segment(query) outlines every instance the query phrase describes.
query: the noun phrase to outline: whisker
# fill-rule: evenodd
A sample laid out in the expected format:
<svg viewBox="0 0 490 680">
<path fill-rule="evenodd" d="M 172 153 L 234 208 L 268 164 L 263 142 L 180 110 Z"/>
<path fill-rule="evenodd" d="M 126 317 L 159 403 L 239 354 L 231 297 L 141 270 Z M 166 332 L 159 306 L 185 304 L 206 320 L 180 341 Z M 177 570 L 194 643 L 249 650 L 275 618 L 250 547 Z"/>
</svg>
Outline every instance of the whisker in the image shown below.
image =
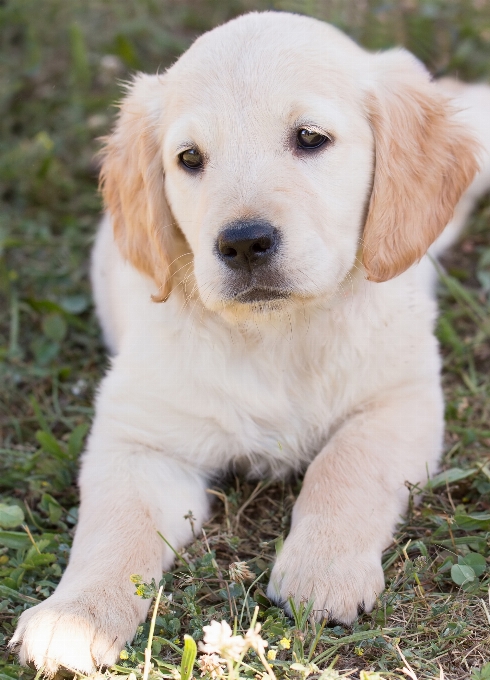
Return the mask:
<svg viewBox="0 0 490 680">
<path fill-rule="evenodd" d="M 173 278 L 175 276 L 183 269 L 186 267 L 193 265 L 193 262 L 188 262 L 186 263 L 180 267 L 170 275 L 169 280 Z"/>
<path fill-rule="evenodd" d="M 175 262 L 183 257 L 190 255 L 192 256 L 194 254 L 191 252 L 188 252 L 184 253 L 175 258 L 168 264 L 169 269 Z"/>
</svg>

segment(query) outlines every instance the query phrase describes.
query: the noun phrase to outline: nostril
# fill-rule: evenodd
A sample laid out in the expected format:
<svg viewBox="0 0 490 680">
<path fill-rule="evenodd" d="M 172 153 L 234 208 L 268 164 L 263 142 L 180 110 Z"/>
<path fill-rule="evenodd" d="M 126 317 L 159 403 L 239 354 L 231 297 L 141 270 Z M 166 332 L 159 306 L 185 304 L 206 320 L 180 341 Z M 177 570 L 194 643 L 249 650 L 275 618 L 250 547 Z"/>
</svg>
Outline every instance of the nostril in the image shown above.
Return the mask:
<svg viewBox="0 0 490 680">
<path fill-rule="evenodd" d="M 252 252 L 257 253 L 263 253 L 268 251 L 272 247 L 272 242 L 270 238 L 265 237 L 253 243 L 251 247 Z"/>
<path fill-rule="evenodd" d="M 237 256 L 237 252 L 234 248 L 223 246 L 219 248 L 222 255 L 229 258 L 233 258 Z"/>
</svg>

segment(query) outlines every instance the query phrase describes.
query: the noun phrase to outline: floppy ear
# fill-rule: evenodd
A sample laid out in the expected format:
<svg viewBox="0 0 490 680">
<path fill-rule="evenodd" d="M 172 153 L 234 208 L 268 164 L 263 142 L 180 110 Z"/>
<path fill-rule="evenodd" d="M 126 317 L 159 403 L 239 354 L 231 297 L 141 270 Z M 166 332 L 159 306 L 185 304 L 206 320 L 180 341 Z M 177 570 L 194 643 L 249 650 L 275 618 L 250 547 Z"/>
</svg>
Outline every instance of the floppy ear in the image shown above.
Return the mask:
<svg viewBox="0 0 490 680">
<path fill-rule="evenodd" d="M 412 55 L 404 50 L 391 50 L 372 57 L 374 70 L 366 97 L 366 103 L 375 139 L 375 171 L 371 197 L 363 235 L 362 260 L 369 280 L 379 282 L 388 280 L 400 274 L 421 258 L 451 218 L 457 202 L 479 168 L 475 156 L 478 148 L 476 142 L 462 124 L 456 120 L 451 105 L 431 82 L 428 72 Z"/>
<path fill-rule="evenodd" d="M 163 104 L 163 85 L 160 77 L 139 74 L 129 86 L 127 94 L 121 104 L 119 116 L 113 133 L 105 138 L 100 183 L 105 205 L 112 217 L 115 239 L 124 258 L 130 261 L 136 268 L 152 277 L 158 286 L 158 291 L 152 298 L 156 301 L 165 301 L 170 293 L 168 266 L 170 261 L 169 250 L 173 219 L 165 197 L 161 147 L 157 137 Z"/>
</svg>

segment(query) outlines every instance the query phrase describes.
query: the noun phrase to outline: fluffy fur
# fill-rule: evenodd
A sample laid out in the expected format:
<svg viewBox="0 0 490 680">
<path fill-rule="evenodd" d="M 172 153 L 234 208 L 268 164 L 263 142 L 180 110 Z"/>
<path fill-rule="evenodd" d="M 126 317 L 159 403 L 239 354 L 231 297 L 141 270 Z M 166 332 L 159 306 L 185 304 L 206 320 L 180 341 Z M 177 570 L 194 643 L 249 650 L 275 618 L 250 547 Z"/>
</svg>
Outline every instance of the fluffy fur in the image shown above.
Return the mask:
<svg viewBox="0 0 490 680">
<path fill-rule="evenodd" d="M 278 602 L 313 598 L 316 615 L 350 623 L 361 605 L 369 611 L 384 586 L 380 557 L 407 502 L 406 481 L 423 485 L 437 467 L 444 433 L 439 351 L 432 331 L 436 312 L 433 265 L 423 256 L 457 210 L 435 253 L 456 236 L 477 196 L 490 185 L 489 88 L 448 82 L 435 85 L 421 64 L 402 49 L 370 55 L 332 27 L 310 18 L 278 13 L 248 14 L 202 36 L 164 75 L 138 75 L 128 89 L 115 130 L 106 142 L 101 184 L 107 208 L 94 248 L 92 273 L 98 314 L 113 358 L 97 398 L 95 419 L 80 472 L 81 508 L 70 563 L 54 595 L 23 614 L 12 642 L 20 648 L 20 659 L 52 673 L 61 665 L 85 672 L 113 662 L 147 612 L 148 602 L 137 598 L 129 578 L 134 572 L 157 580 L 174 559 L 156 530 L 178 549 L 192 538 L 185 514 L 191 510 L 199 527 L 209 512 L 208 482 L 231 467 L 277 477 L 309 467 L 293 515 L 291 531 L 273 569 L 268 594 Z M 281 245 L 270 264 L 240 277 L 216 256 L 216 239 L 224 226 L 246 219 L 268 220 L 281 234 Z M 315 152 L 297 150 L 293 140 L 301 126 L 329 133 L 334 142 Z M 180 150 L 198 146 L 206 162 L 201 172 L 186 171 L 177 160 Z M 240 302 L 240 291 L 281 290 L 279 298 Z M 476 173 L 479 140 L 481 171 L 458 205 Z"/>
</svg>

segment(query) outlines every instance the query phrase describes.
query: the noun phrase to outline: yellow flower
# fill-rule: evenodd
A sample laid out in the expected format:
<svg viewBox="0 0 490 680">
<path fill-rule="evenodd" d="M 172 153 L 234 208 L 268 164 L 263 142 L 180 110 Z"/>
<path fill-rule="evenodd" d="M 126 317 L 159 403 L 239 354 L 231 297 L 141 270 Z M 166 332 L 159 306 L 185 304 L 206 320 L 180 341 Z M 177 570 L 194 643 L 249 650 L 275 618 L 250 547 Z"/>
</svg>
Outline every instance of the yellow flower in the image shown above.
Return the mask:
<svg viewBox="0 0 490 680">
<path fill-rule="evenodd" d="M 143 581 L 143 577 L 137 574 L 132 574 L 130 577 L 130 581 L 135 584 L 138 584 L 142 582 Z"/>
<path fill-rule="evenodd" d="M 279 645 L 284 649 L 289 649 L 290 647 L 290 640 L 286 638 L 282 638 L 279 642 Z"/>
<path fill-rule="evenodd" d="M 275 660 L 276 659 L 277 651 L 274 649 L 270 649 L 267 653 L 267 659 L 271 660 Z"/>
<path fill-rule="evenodd" d="M 125 660 L 129 658 L 129 655 L 126 649 L 122 649 L 120 653 L 120 659 Z"/>
</svg>

